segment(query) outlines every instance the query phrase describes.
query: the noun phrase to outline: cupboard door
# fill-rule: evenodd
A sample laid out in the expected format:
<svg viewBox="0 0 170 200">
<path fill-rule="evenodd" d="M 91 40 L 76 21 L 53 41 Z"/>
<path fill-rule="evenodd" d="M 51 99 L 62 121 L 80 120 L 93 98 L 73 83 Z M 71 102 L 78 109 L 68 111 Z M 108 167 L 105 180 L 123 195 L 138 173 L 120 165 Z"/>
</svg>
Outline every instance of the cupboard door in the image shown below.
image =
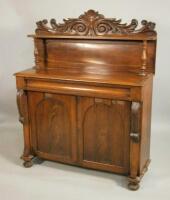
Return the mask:
<svg viewBox="0 0 170 200">
<path fill-rule="evenodd" d="M 123 101 L 107 99 L 90 98 L 86 97 L 80 97 L 78 103 L 78 119 L 79 141 L 79 160 L 82 165 L 87 167 L 120 173 L 128 174 L 129 168 L 129 143 L 130 121 L 130 107 L 131 103 L 127 101 Z"/>
<path fill-rule="evenodd" d="M 76 128 L 76 102 L 74 96 L 52 94 L 40 92 L 29 92 L 28 96 L 29 102 L 29 112 L 31 124 L 31 138 L 33 149 L 36 153 L 38 155 L 47 159 L 57 160 L 58 161 L 67 162 L 71 163 L 76 161 L 77 154 L 76 149 L 77 151 Z"/>
</svg>

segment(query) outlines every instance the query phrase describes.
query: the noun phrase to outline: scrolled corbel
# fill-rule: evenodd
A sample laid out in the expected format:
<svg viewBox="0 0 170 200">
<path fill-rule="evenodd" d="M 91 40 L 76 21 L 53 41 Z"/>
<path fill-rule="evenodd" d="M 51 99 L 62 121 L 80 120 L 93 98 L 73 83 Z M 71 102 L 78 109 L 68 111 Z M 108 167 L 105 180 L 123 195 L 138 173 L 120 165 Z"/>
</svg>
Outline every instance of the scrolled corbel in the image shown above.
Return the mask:
<svg viewBox="0 0 170 200">
<path fill-rule="evenodd" d="M 19 121 L 23 124 L 27 121 L 26 112 L 27 101 L 27 97 L 24 90 L 22 89 L 18 89 L 17 92 L 17 103 L 19 115 Z"/>
<path fill-rule="evenodd" d="M 135 143 L 139 143 L 140 141 L 140 127 L 141 111 L 141 103 L 137 102 L 132 102 L 131 109 L 131 131 L 130 136 L 131 140 Z"/>
</svg>

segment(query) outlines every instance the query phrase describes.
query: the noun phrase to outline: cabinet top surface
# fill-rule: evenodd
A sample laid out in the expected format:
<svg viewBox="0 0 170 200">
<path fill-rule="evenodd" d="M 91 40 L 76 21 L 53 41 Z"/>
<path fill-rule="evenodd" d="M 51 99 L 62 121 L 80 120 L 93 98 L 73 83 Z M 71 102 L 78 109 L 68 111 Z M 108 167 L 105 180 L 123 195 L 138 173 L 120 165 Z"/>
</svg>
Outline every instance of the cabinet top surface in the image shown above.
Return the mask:
<svg viewBox="0 0 170 200">
<path fill-rule="evenodd" d="M 88 73 L 67 70 L 65 69 L 60 69 L 54 73 L 47 72 L 41 71 L 43 72 L 38 72 L 37 73 L 35 69 L 27 69 L 27 70 L 14 74 L 18 77 L 23 77 L 27 79 L 39 79 L 49 81 L 54 81 L 73 82 L 79 84 L 79 83 L 92 84 L 104 84 L 115 85 L 134 86 L 143 86 L 148 79 L 154 75 L 152 74 L 148 74 L 144 76 L 135 74 L 136 73 L 132 73 L 124 72 L 126 73 L 119 72 L 115 72 L 111 74 L 104 74 L 99 72 L 90 74 Z"/>
</svg>

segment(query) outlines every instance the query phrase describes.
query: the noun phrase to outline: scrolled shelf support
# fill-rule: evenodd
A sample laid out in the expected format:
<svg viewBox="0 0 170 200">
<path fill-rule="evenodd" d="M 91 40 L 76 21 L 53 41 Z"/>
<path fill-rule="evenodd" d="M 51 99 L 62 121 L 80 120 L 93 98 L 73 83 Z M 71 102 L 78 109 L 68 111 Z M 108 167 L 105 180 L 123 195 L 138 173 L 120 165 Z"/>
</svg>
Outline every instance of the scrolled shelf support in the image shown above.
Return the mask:
<svg viewBox="0 0 170 200">
<path fill-rule="evenodd" d="M 142 61 L 141 74 L 141 75 L 145 76 L 146 75 L 147 65 L 147 61 L 148 57 L 147 53 L 147 49 L 148 43 L 147 45 L 147 40 L 144 40 L 143 42 L 142 57 L 141 56 Z"/>
</svg>

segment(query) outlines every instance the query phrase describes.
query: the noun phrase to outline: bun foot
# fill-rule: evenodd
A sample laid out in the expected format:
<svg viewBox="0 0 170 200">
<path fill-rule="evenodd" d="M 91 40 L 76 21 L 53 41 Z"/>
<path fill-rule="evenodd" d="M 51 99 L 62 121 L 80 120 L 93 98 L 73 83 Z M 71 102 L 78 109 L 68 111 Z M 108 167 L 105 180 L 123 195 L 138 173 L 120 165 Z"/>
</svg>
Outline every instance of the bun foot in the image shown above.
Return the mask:
<svg viewBox="0 0 170 200">
<path fill-rule="evenodd" d="M 33 166 L 33 162 L 31 161 L 25 161 L 23 164 L 23 165 L 25 168 L 29 168 Z"/>
<path fill-rule="evenodd" d="M 129 189 L 134 191 L 138 190 L 140 186 L 139 183 L 130 182 L 128 185 L 128 187 Z"/>
</svg>

